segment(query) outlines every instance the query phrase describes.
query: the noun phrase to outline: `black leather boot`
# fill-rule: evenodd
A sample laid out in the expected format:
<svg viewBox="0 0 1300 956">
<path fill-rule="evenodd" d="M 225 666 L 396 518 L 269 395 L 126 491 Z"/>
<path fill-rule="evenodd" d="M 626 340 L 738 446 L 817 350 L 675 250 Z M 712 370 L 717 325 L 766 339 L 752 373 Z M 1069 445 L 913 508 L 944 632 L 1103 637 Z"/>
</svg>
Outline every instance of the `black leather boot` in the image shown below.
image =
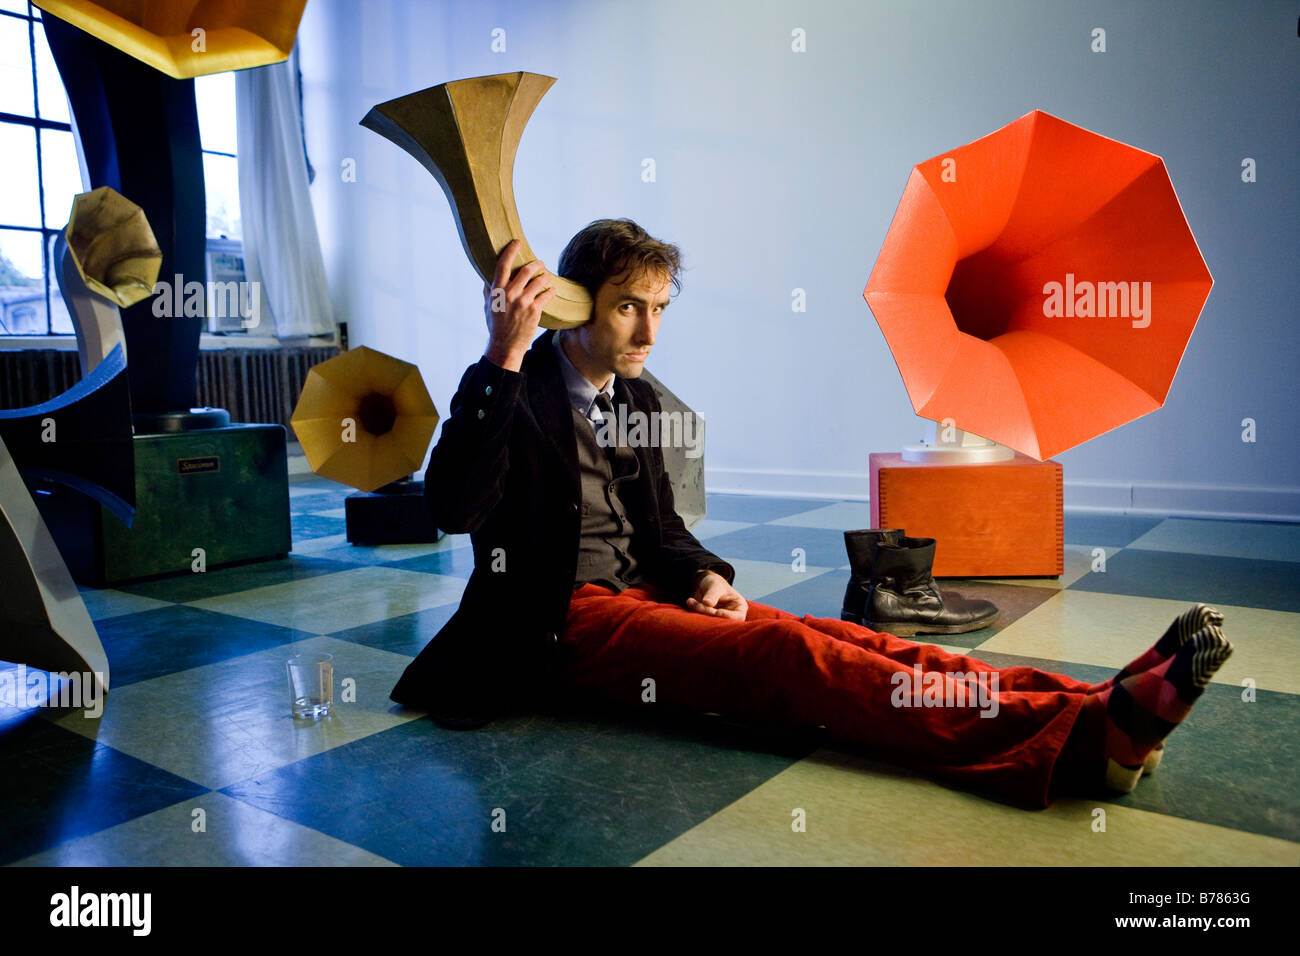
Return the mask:
<svg viewBox="0 0 1300 956">
<path fill-rule="evenodd" d="M 965 598 L 954 592 L 939 592 L 932 574 L 936 542 L 931 538 L 900 537 L 894 542 L 878 542 L 873 556 L 871 586 L 866 605 L 864 625 L 872 629 L 906 637 L 921 634 L 959 634 L 986 627 L 999 617 L 999 609 L 989 601 Z"/>
<path fill-rule="evenodd" d="M 880 542 L 894 543 L 904 536 L 903 529 L 862 529 L 843 532 L 851 569 L 851 575 L 846 590 L 840 619 L 863 625 L 872 576 L 872 564 L 876 546 Z"/>
</svg>

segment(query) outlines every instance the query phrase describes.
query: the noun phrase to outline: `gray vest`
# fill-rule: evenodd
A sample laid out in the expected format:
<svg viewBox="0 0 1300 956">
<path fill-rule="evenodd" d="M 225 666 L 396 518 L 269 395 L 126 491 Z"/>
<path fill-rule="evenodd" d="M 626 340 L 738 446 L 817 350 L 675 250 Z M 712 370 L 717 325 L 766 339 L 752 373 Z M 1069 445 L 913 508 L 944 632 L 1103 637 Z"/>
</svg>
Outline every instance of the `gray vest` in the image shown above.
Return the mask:
<svg viewBox="0 0 1300 956">
<path fill-rule="evenodd" d="M 575 587 L 589 581 L 620 591 L 642 580 L 637 565 L 629 550 L 633 529 L 622 496 L 624 488 L 628 493 L 640 474 L 639 462 L 634 455 L 627 455 L 632 470 L 615 477 L 605 448 L 598 444 L 592 423 L 575 409 L 571 409 L 577 441 L 577 456 L 581 479 L 582 497 L 581 533 Z"/>
</svg>

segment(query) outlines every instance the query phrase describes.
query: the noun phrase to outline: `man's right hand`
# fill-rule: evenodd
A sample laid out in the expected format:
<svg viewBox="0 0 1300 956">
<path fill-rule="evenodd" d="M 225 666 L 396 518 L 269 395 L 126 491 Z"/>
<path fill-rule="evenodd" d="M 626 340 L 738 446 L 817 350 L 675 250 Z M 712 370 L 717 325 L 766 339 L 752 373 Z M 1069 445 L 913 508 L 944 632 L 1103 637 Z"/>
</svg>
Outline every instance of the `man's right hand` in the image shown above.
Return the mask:
<svg viewBox="0 0 1300 956">
<path fill-rule="evenodd" d="M 503 250 L 498 260 L 493 282 L 484 286 L 485 314 L 489 331 L 489 344 L 484 354 L 489 361 L 511 371 L 520 371 L 523 359 L 535 335 L 544 307 L 557 293 L 554 276 L 548 273 L 540 260 L 535 260 L 522 266 L 511 275 L 511 266 L 523 243 L 517 239 L 511 241 Z"/>
</svg>

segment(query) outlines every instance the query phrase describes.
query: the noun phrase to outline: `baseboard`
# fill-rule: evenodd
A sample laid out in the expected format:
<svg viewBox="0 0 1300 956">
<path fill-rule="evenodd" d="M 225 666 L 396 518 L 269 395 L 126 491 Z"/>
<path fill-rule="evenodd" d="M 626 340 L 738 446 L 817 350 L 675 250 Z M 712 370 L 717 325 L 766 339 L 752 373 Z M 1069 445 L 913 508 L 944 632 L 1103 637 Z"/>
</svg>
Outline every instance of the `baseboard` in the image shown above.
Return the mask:
<svg viewBox="0 0 1300 956">
<path fill-rule="evenodd" d="M 1241 520 L 1300 521 L 1300 488 L 1234 485 L 1222 486 L 1144 482 L 1127 483 L 1080 480 L 1065 480 L 1064 485 L 1065 507 L 1074 510 L 1119 511 L 1136 514 L 1173 515 Z"/>
<path fill-rule="evenodd" d="M 1146 482 L 1113 482 L 1067 479 L 1064 483 L 1064 502 L 1067 510 L 1182 516 L 1226 519 L 1300 522 L 1300 488 L 1253 486 L 1216 486 Z M 804 498 L 866 501 L 869 497 L 869 479 L 866 473 L 804 473 L 749 469 L 718 469 L 706 467 L 705 480 L 708 492 Z"/>
<path fill-rule="evenodd" d="M 869 499 L 869 480 L 866 474 L 844 473 L 801 473 L 740 469 L 714 469 L 705 466 L 705 486 L 708 493 L 749 494 L 782 497 L 865 501 Z"/>
</svg>

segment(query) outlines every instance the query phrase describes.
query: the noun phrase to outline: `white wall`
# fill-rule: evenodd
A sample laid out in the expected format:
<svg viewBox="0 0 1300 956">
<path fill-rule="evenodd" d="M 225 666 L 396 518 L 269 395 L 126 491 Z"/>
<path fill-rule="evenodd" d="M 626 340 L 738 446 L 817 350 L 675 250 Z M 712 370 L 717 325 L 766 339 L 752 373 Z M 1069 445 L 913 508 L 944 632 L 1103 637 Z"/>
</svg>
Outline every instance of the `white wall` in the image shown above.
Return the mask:
<svg viewBox="0 0 1300 956">
<path fill-rule="evenodd" d="M 553 267 L 568 237 L 593 218 L 630 215 L 655 235 L 681 244 L 687 261 L 683 292 L 668 312 L 649 367 L 708 420 L 708 488 L 865 497 L 868 452 L 895 450 L 921 434 L 893 360 L 861 294 L 913 164 L 985 134 L 1036 108 L 1162 156 L 1216 283 L 1164 409 L 1064 454 L 1068 504 L 1300 517 L 1298 274 L 1297 108 L 1300 73 L 1294 4 L 1029 0 L 922 2 L 487 2 L 464 0 L 310 0 L 300 32 L 308 147 L 318 175 L 313 191 L 334 303 L 353 340 L 419 363 L 440 412 L 486 340 L 479 281 L 461 250 L 447 203 L 434 180 L 412 157 L 357 123 L 373 104 L 448 80 L 521 69 L 558 77 L 524 133 L 515 170 L 517 201 L 531 245 Z M 1258 161 L 1258 183 L 1242 184 L 1239 162 L 1248 155 Z M 1107 29 L 1107 53 L 1089 51 L 1092 28 Z M 791 289 L 806 289 L 808 312 L 791 312 Z M 1257 420 L 1258 442 L 1240 441 L 1245 416 Z M 491 30 L 505 28 L 507 52 L 491 53 Z M 807 31 L 807 53 L 790 51 L 794 27 Z M 358 182 L 341 182 L 340 163 L 356 159 Z M 640 181 L 645 156 L 657 162 L 657 182 Z"/>
</svg>

